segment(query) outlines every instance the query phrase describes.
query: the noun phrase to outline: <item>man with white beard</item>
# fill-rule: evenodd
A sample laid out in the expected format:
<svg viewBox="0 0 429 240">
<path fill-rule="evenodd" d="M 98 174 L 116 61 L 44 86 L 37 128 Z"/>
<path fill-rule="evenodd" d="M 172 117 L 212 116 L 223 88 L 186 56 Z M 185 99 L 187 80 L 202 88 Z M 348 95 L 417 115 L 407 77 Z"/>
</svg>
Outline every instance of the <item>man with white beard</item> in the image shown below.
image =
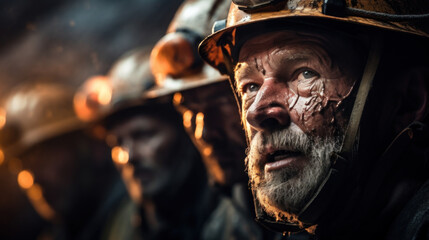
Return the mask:
<svg viewBox="0 0 429 240">
<path fill-rule="evenodd" d="M 255 201 L 257 220 L 268 227 L 286 234 L 307 231 L 310 239 L 429 239 L 429 171 L 427 152 L 429 148 L 428 113 L 428 87 L 425 81 L 429 77 L 428 28 L 421 20 L 426 19 L 429 11 L 429 3 L 419 0 L 394 2 L 387 0 L 377 2 L 330 0 L 321 1 L 305 0 L 290 1 L 278 0 L 233 0 L 227 20 L 214 24 L 214 33 L 201 42 L 199 51 L 204 60 L 221 72 L 229 75 L 240 106 L 243 124 L 247 135 L 249 146 L 246 164 Z"/>
<path fill-rule="evenodd" d="M 290 128 L 285 129 L 267 134 L 257 134 L 253 139 L 250 146 L 247 161 L 248 166 L 247 170 L 251 179 L 251 185 L 265 210 L 281 218 L 284 215 L 290 215 L 284 211 L 297 212 L 304 207 L 303 204 L 311 195 L 323 179 L 329 169 L 331 153 L 338 150 L 340 146 L 339 141 L 333 138 L 323 140 L 319 138 L 313 139 L 307 135 L 295 124 L 291 124 Z M 280 167 L 296 157 L 308 158 L 305 166 L 292 166 L 285 168 Z M 278 153 L 277 156 L 271 155 L 266 159 L 264 145 L 274 149 L 281 149 L 282 153 Z M 275 161 L 284 158 L 285 160 Z"/>
<path fill-rule="evenodd" d="M 245 125 L 250 141 L 248 160 L 248 171 L 252 188 L 263 209 L 277 219 L 288 218 L 294 222 L 298 222 L 296 216 L 301 211 L 328 174 L 331 163 L 331 154 L 340 150 L 345 128 L 347 106 L 340 103 L 350 94 L 357 79 L 352 73 L 356 73 L 363 66 L 356 61 L 362 59 L 355 49 L 361 49 L 357 43 L 343 43 L 341 39 L 326 30 L 322 33 L 314 29 L 300 30 L 299 34 L 293 29 L 262 34 L 247 41 L 241 48 L 235 70 L 235 76 L 238 94 L 241 98 L 243 109 L 243 117 L 246 121 Z M 350 53 L 337 59 L 332 56 L 340 56 L 342 52 Z M 350 55 L 358 56 L 352 59 L 345 59 Z"/>
</svg>

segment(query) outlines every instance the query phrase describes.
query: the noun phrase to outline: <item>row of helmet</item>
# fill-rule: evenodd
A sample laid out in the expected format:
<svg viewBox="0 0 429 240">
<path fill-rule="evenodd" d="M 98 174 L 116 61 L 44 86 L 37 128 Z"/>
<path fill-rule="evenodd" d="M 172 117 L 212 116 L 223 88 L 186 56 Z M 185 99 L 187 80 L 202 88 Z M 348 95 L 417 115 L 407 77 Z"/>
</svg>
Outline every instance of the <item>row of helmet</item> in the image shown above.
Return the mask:
<svg viewBox="0 0 429 240">
<path fill-rule="evenodd" d="M 58 85 L 38 83 L 20 87 L 13 91 L 1 102 L 0 115 L 0 164 L 9 164 L 17 175 L 20 186 L 38 202 L 39 208 L 47 218 L 53 217 L 52 211 L 40 197 L 40 192 L 33 181 L 31 173 L 19 167 L 17 158 L 36 144 L 79 129 L 85 129 L 89 126 L 95 136 L 106 139 L 106 130 L 97 124 L 125 109 L 157 103 L 177 103 L 183 100 L 180 92 L 228 80 L 228 76 L 220 74 L 228 74 L 233 78 L 232 67 L 236 59 L 241 42 L 234 41 L 238 34 L 249 35 L 257 31 L 266 31 L 265 27 L 272 24 L 272 30 L 279 26 L 292 29 L 303 23 L 318 27 L 316 21 L 329 21 L 349 34 L 360 34 L 362 29 L 380 29 L 419 36 L 428 37 L 427 30 L 420 24 L 419 19 L 427 18 L 426 12 L 429 4 L 421 0 L 414 0 L 412 4 L 404 4 L 398 1 L 378 1 L 374 3 L 369 1 L 337 0 L 302 0 L 298 1 L 264 0 L 248 1 L 244 0 L 220 1 L 197 0 L 187 2 L 178 12 L 164 37 L 152 48 L 141 48 L 132 50 L 119 59 L 107 74 L 91 77 L 75 92 Z M 112 156 L 116 162 L 126 162 L 128 158 L 127 153 L 115 147 L 112 151 Z M 214 33 L 210 36 L 209 26 L 217 20 L 225 18 L 229 10 L 228 19 L 216 22 L 213 29 Z M 198 46 L 201 41 L 199 53 L 208 64 L 204 63 L 198 55 Z M 186 128 L 187 115 L 183 112 L 183 122 Z M 198 115 L 196 119 L 204 120 L 204 115 Z M 217 169 L 215 165 L 207 170 Z M 198 138 L 196 130 L 194 137 Z"/>
<path fill-rule="evenodd" d="M 45 197 L 45 188 L 36 181 L 35 172 L 29 169 L 27 164 L 23 164 L 22 157 L 32 151 L 35 146 L 50 141 L 57 141 L 58 137 L 80 131 L 90 132 L 94 136 L 109 142 L 106 130 L 102 124 L 105 119 L 123 110 L 137 106 L 163 103 L 167 102 L 172 104 L 173 95 L 178 92 L 221 81 L 226 81 L 226 77 L 221 75 L 213 68 L 202 62 L 197 52 L 197 47 L 203 36 L 207 35 L 210 31 L 208 26 L 216 19 L 220 17 L 225 17 L 229 3 L 225 0 L 219 7 L 215 1 L 188 1 L 177 13 L 167 33 L 157 44 L 154 48 L 146 47 L 131 50 L 118 59 L 107 74 L 89 77 L 76 91 L 63 85 L 50 82 L 37 82 L 20 85 L 3 98 L 0 107 L 0 165 L 6 165 L 10 172 L 14 174 L 19 186 L 23 190 L 38 213 L 44 218 L 50 220 L 56 220 L 58 208 L 52 205 L 52 199 Z M 129 154 L 121 148 L 113 148 L 110 153 L 113 160 L 119 163 L 127 163 Z M 216 6 L 216 10 L 213 16 L 205 13 Z M 40 161 L 40 165 L 53 164 Z"/>
<path fill-rule="evenodd" d="M 425 29 L 419 25 L 419 16 L 426 17 L 420 13 L 425 11 L 428 4 L 416 0 L 414 4 L 392 3 L 384 1 L 374 4 L 364 1 L 293 1 L 286 4 L 281 1 L 237 1 L 231 5 L 227 20 L 222 23 L 217 22 L 214 27 L 215 33 L 203 41 L 200 50 L 202 56 L 213 68 L 202 62 L 197 53 L 196 48 L 203 37 L 210 35 L 208 25 L 225 17 L 229 6 L 228 0 L 216 7 L 216 11 L 210 14 L 206 14 L 213 6 L 202 1 L 196 1 L 183 5 L 172 22 L 166 34 L 153 49 L 149 48 L 135 49 L 122 56 L 105 76 L 94 76 L 85 81 L 74 96 L 73 105 L 69 99 L 73 93 L 69 90 L 60 86 L 40 84 L 21 87 L 10 93 L 8 98 L 3 100 L 0 119 L 1 134 L 0 141 L 2 148 L 17 151 L 27 148 L 35 142 L 82 126 L 82 122 L 91 122 L 101 119 L 113 111 L 130 104 L 140 104 L 149 99 L 159 98 L 176 92 L 220 81 L 226 80 L 227 76 L 219 74 L 218 70 L 225 73 L 225 50 L 230 51 L 233 46 L 225 48 L 225 44 L 237 44 L 227 40 L 240 29 L 245 29 L 247 25 L 290 18 L 291 28 L 298 17 L 330 19 L 339 22 L 347 22 L 363 26 L 375 27 L 424 36 L 428 36 Z M 403 18 L 395 19 L 397 12 L 410 19 L 417 18 L 413 22 Z M 332 7 L 336 12 L 328 12 Z M 405 15 L 409 13 L 422 15 Z M 228 52 L 229 57 L 234 53 Z"/>
<path fill-rule="evenodd" d="M 148 47 L 140 48 L 129 51 L 119 58 L 106 75 L 92 76 L 83 83 L 76 92 L 60 84 L 44 83 L 32 83 L 18 87 L 11 92 L 3 99 L 1 111 L 1 145 L 3 149 L 9 149 L 16 153 L 24 150 L 39 141 L 79 128 L 84 127 L 84 123 L 96 122 L 114 112 L 134 105 L 143 104 L 146 100 L 161 98 L 185 90 L 221 81 L 226 81 L 227 77 L 223 76 L 208 64 L 204 64 L 198 55 L 196 48 L 203 37 L 209 34 L 208 25 L 220 17 L 221 13 L 227 11 L 227 1 L 217 8 L 216 13 L 209 18 L 203 13 L 213 6 L 202 1 L 194 1 L 193 3 L 184 5 L 173 20 L 166 35 L 161 39 L 153 49 Z M 195 12 L 195 8 L 199 10 L 197 15 L 189 16 L 188 12 Z M 195 19 L 200 19 L 197 25 Z M 206 18 L 201 21 L 202 16 Z"/>
</svg>

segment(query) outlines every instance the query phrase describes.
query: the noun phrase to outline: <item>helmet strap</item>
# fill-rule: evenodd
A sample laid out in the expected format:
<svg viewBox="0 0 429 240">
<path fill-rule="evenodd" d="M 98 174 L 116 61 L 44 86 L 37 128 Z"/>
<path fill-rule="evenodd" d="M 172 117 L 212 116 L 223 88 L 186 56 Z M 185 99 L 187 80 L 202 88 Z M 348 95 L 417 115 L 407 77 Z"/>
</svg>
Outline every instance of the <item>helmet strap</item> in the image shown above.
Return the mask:
<svg viewBox="0 0 429 240">
<path fill-rule="evenodd" d="M 379 36 L 375 36 L 372 40 L 366 65 L 362 77 L 350 117 L 341 149 L 339 153 L 333 153 L 331 156 L 331 167 L 327 175 L 311 199 L 298 215 L 300 220 L 306 223 L 315 223 L 319 217 L 323 212 L 330 201 L 326 200 L 334 195 L 337 188 L 343 181 L 345 175 L 347 175 L 347 169 L 350 165 L 356 151 L 359 138 L 359 127 L 363 111 L 367 98 L 369 92 L 380 61 L 382 49 L 382 38 Z"/>
<path fill-rule="evenodd" d="M 359 87 L 353 107 L 349 120 L 340 154 L 341 156 L 349 155 L 352 151 L 353 146 L 355 143 L 363 111 L 367 98 L 369 92 L 372 86 L 372 83 L 378 67 L 380 60 L 382 48 L 382 41 L 381 37 L 375 37 L 371 43 L 371 48 L 369 52 L 368 58 L 362 78 Z"/>
</svg>

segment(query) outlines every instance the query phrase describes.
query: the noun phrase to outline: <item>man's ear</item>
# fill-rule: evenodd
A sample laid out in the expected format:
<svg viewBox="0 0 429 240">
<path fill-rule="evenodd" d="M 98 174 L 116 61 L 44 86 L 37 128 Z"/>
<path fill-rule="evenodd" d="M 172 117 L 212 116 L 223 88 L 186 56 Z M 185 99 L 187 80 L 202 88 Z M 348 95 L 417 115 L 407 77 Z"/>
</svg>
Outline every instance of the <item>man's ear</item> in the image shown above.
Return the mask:
<svg viewBox="0 0 429 240">
<path fill-rule="evenodd" d="M 400 75 L 397 86 L 395 89 L 401 99 L 400 100 L 400 105 L 398 107 L 395 124 L 395 129 L 402 129 L 414 121 L 422 121 L 426 116 L 428 112 L 428 84 L 425 82 L 429 81 L 429 69 L 421 67 L 412 69 Z"/>
</svg>

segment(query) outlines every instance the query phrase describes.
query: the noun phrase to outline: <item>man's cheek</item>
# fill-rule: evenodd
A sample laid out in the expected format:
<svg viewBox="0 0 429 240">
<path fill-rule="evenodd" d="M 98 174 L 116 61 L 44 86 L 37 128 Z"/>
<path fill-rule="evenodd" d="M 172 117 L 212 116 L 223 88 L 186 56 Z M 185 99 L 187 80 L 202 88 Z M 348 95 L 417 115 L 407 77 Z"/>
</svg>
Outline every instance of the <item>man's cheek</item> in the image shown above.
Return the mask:
<svg viewBox="0 0 429 240">
<path fill-rule="evenodd" d="M 291 119 L 291 123 L 292 122 L 298 126 L 303 132 L 310 132 L 310 128 L 314 127 L 313 126 L 313 122 L 314 122 L 312 118 L 314 117 L 311 112 L 305 110 L 305 106 L 306 107 L 304 98 L 302 98 L 296 103 L 295 108 L 289 110 L 289 115 Z"/>
<path fill-rule="evenodd" d="M 343 112 L 338 109 L 337 102 L 331 102 L 321 111 L 308 112 L 309 118 L 305 123 L 305 132 L 314 136 L 326 137 L 327 136 L 332 136 L 333 134 L 338 132 L 338 130 L 343 129 L 346 124 L 346 120 L 342 113 Z"/>
</svg>

